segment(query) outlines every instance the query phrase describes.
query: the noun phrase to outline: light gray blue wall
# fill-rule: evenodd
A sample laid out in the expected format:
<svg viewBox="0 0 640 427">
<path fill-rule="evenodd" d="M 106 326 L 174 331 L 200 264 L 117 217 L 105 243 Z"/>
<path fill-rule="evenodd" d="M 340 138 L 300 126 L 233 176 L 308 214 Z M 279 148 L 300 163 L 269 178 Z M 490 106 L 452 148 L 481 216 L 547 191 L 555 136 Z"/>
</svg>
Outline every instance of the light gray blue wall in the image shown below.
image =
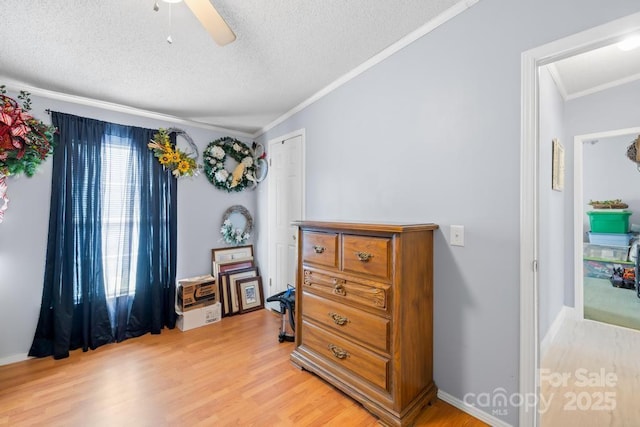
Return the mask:
<svg viewBox="0 0 640 427">
<path fill-rule="evenodd" d="M 10 204 L 0 228 L 0 362 L 21 359 L 29 350 L 37 322 L 41 301 L 49 215 L 52 161 L 48 159 L 33 178 L 13 177 L 8 179 Z M 220 239 L 219 229 L 224 211 L 233 204 L 242 204 L 255 213 L 255 193 L 248 191 L 230 194 L 216 189 L 202 174 L 196 178 L 180 178 L 178 186 L 178 223 L 177 278 L 211 273 L 211 248 L 227 246 Z M 78 105 L 33 96 L 33 115 L 42 121 L 50 122 L 50 117 L 43 110 L 48 109 L 106 121 L 149 128 L 176 127 L 185 130 L 193 139 L 201 153 L 208 143 L 224 135 L 215 132 Z"/>
<path fill-rule="evenodd" d="M 574 136 L 636 127 L 640 127 L 640 85 L 640 80 L 565 102 L 565 138 L 569 144 L 565 144 L 567 164 L 566 175 L 568 179 L 568 189 L 573 187 L 573 167 L 574 147 L 573 140 Z M 573 269 L 566 271 L 568 277 L 565 283 L 565 305 L 573 307 L 575 295 L 573 277 Z M 567 253 L 572 255 L 574 250 L 573 229 L 567 229 L 566 242 Z M 567 220 L 573 225 L 574 217 L 573 202 L 569 202 L 565 211 Z M 628 161 L 627 167 L 633 166 L 633 162 Z M 573 263 L 572 258 L 568 258 L 567 263 Z"/>
<path fill-rule="evenodd" d="M 564 293 L 565 269 L 573 269 L 573 264 L 565 263 L 565 238 L 567 229 L 572 230 L 571 223 L 565 223 L 565 209 L 566 201 L 571 199 L 572 192 L 567 187 L 562 191 L 552 190 L 552 142 L 555 138 L 565 147 L 570 141 L 564 141 L 564 101 L 546 67 L 541 67 L 539 73 L 540 83 L 539 104 L 540 108 L 539 127 L 539 165 L 539 186 L 540 190 L 539 199 L 539 233 L 540 237 L 539 252 L 539 333 L 541 341 L 545 336 L 551 325 L 556 318 L 564 304 Z"/>
<path fill-rule="evenodd" d="M 640 94 L 640 81 L 634 81 L 620 86 L 575 99 L 566 101 L 565 106 L 565 127 L 568 137 L 613 130 L 635 127 L 640 126 L 640 104 L 637 99 Z"/>
<path fill-rule="evenodd" d="M 640 10 L 637 0 L 600 1 L 596 0 L 481 0 L 478 4 L 300 112 L 260 137 L 263 142 L 304 127 L 306 131 L 306 212 L 308 218 L 384 221 L 421 221 L 438 223 L 441 227 L 435 237 L 435 381 L 442 390 L 461 400 L 468 393 L 490 393 L 502 387 L 510 394 L 518 391 L 519 329 L 519 224 L 521 52 Z M 466 247 L 452 247 L 447 243 L 450 224 L 463 224 L 466 228 Z M 487 407 L 480 408 L 517 425 L 517 408 L 509 408 L 506 413 Z M 260 210 L 265 200 L 259 199 Z"/>
</svg>

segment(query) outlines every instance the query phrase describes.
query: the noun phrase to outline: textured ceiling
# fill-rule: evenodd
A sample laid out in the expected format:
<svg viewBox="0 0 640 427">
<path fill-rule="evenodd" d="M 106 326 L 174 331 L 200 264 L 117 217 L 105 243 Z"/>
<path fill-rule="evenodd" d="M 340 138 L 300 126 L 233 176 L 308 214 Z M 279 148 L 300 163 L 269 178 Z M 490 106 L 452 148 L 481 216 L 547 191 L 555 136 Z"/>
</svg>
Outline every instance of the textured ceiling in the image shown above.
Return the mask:
<svg viewBox="0 0 640 427">
<path fill-rule="evenodd" d="M 1 0 L 2 22 L 0 26 L 0 83 L 42 89 L 126 106 L 249 133 L 255 132 L 387 47 L 435 18 L 462 0 L 211 0 L 237 36 L 237 41 L 224 47 L 217 46 L 184 3 L 169 6 L 159 0 L 160 12 L 153 12 L 154 0 Z M 173 44 L 165 42 L 170 33 Z"/>
<path fill-rule="evenodd" d="M 629 51 L 621 51 L 616 44 L 605 46 L 552 63 L 549 68 L 562 94 L 565 99 L 572 99 L 640 79 L 640 48 Z"/>
</svg>

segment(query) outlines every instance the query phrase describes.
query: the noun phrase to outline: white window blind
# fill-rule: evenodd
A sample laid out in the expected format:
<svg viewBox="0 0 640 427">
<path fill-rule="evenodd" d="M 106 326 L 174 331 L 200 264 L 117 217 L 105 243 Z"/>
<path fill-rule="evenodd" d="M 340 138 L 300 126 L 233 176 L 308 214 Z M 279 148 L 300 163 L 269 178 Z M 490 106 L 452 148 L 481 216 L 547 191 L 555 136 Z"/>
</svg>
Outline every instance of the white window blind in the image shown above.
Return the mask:
<svg viewBox="0 0 640 427">
<path fill-rule="evenodd" d="M 136 275 L 140 218 L 139 194 L 137 188 L 137 168 L 133 159 L 133 152 L 126 140 L 122 140 L 117 143 L 108 143 L 103 146 L 101 171 L 102 169 L 101 192 L 103 204 L 102 209 L 102 239 L 103 265 L 106 293 L 108 298 L 134 294 Z"/>
</svg>

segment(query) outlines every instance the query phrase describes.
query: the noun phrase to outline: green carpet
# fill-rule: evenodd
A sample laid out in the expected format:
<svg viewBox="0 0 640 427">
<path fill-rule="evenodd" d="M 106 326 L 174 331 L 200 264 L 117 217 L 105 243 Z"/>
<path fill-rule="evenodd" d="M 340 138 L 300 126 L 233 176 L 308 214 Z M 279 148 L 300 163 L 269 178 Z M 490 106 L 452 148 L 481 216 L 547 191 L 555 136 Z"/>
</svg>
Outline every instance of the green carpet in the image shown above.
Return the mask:
<svg viewBox="0 0 640 427">
<path fill-rule="evenodd" d="M 613 287 L 608 279 L 603 279 L 584 277 L 584 318 L 634 329 L 640 330 L 640 298 L 638 298 L 635 290 L 617 288 Z"/>
</svg>

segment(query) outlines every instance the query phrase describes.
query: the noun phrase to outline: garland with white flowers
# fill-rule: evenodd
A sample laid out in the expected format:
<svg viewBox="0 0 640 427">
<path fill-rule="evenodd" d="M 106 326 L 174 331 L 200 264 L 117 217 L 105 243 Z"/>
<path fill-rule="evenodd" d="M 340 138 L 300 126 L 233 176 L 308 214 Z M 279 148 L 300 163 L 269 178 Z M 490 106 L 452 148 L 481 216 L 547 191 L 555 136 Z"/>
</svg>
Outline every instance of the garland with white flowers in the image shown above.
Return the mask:
<svg viewBox="0 0 640 427">
<path fill-rule="evenodd" d="M 208 144 L 203 154 L 204 168 L 205 174 L 210 182 L 217 188 L 231 192 L 238 192 L 243 190 L 249 186 L 254 186 L 257 184 L 256 175 L 256 170 L 252 150 L 242 142 L 236 139 L 229 137 L 223 137 Z M 225 162 L 228 156 L 239 163 L 232 172 L 225 169 Z"/>
</svg>

